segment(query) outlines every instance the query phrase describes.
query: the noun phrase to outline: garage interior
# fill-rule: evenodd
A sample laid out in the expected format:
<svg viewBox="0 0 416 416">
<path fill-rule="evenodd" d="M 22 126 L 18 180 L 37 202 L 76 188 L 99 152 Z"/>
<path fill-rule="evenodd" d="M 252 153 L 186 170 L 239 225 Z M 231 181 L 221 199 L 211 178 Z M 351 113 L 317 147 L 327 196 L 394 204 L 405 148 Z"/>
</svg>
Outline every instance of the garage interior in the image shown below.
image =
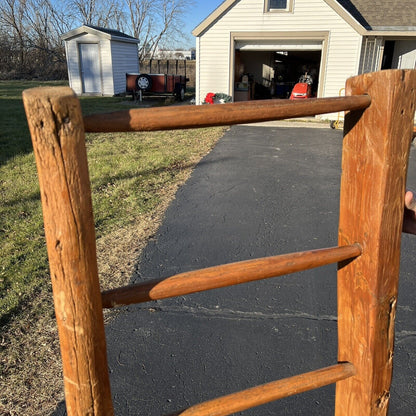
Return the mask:
<svg viewBox="0 0 416 416">
<path fill-rule="evenodd" d="M 322 50 L 245 50 L 245 48 L 235 49 L 234 101 L 240 101 L 269 99 L 273 98 L 280 99 L 288 99 L 294 86 L 305 73 L 312 76 L 313 80 L 312 89 L 312 96 L 317 96 L 319 75 Z"/>
</svg>

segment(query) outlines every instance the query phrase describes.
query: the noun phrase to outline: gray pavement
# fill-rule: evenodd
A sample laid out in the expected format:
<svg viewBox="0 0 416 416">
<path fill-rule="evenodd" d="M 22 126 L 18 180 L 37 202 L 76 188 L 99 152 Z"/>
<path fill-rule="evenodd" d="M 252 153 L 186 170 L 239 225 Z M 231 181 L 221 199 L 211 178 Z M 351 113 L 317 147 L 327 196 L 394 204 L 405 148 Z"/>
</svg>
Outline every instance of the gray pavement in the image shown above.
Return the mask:
<svg viewBox="0 0 416 416">
<path fill-rule="evenodd" d="M 136 415 L 153 416 L 172 413 L 188 406 L 214 397 L 336 363 L 337 358 L 336 265 L 284 277 L 124 308 L 107 327 L 108 353 L 115 413 L 124 416 Z M 144 251 L 132 280 L 137 282 L 218 264 L 296 251 L 337 245 L 337 230 L 342 132 L 328 127 L 316 129 L 306 123 L 300 127 L 294 124 L 235 126 L 228 131 L 210 154 L 201 161 L 186 184 L 178 192 L 157 234 Z M 412 267 L 415 263 L 416 236 L 403 237 L 402 264 L 398 311 L 394 378 L 391 396 L 390 415 L 408 416 L 416 414 L 416 324 L 415 304 L 416 282 Z M 238 413 L 244 415 L 332 415 L 334 407 L 334 387 L 330 386 Z M 411 149 L 413 164 L 409 174 L 409 185 L 416 189 L 415 149 Z"/>
</svg>

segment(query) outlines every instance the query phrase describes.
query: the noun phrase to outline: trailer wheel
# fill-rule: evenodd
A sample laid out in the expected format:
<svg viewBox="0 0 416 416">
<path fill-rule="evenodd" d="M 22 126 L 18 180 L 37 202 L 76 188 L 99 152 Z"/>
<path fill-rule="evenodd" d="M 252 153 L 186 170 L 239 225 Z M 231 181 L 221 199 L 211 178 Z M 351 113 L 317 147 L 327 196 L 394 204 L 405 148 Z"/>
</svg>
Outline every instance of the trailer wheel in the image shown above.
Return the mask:
<svg viewBox="0 0 416 416">
<path fill-rule="evenodd" d="M 141 90 L 146 91 L 150 90 L 152 86 L 152 79 L 149 75 L 145 74 L 140 74 L 136 79 L 136 85 L 137 89 Z"/>
<path fill-rule="evenodd" d="M 176 99 L 179 101 L 184 101 L 185 95 L 185 88 L 186 87 L 178 85 L 176 89 Z"/>
</svg>

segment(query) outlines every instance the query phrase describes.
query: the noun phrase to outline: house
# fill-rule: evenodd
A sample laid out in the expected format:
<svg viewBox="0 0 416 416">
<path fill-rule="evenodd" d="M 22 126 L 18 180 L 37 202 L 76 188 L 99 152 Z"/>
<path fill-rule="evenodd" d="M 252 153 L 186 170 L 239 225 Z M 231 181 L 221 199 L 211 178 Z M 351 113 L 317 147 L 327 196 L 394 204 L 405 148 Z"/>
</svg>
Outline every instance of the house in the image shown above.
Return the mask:
<svg viewBox="0 0 416 416">
<path fill-rule="evenodd" d="M 196 76 L 196 102 L 201 103 L 208 92 L 221 92 L 232 96 L 235 101 L 262 98 L 278 97 L 285 98 L 297 79 L 306 72 L 314 77 L 313 92 L 319 97 L 339 96 L 347 78 L 365 72 L 391 68 L 415 68 L 416 56 L 416 9 L 414 0 L 399 0 L 394 2 L 386 0 L 371 1 L 367 0 L 226 0 L 191 32 L 196 36 L 197 61 Z"/>
<path fill-rule="evenodd" d="M 126 73 L 139 73 L 138 46 L 139 40 L 123 33 L 115 30 L 88 25 L 84 25 L 66 33 L 61 37 L 64 41 L 68 68 L 69 84 L 76 94 L 82 94 L 112 96 L 126 91 Z"/>
</svg>

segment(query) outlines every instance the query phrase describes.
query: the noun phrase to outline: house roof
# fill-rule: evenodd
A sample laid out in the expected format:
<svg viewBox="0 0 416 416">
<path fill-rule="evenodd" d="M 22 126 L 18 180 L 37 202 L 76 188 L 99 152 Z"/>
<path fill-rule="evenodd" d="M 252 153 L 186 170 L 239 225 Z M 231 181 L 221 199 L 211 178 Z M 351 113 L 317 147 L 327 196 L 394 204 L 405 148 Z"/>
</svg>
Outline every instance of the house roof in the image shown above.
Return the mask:
<svg viewBox="0 0 416 416">
<path fill-rule="evenodd" d="M 113 40 L 122 41 L 132 43 L 139 43 L 138 39 L 119 31 L 112 29 L 106 28 L 90 25 L 83 25 L 80 27 L 72 30 L 61 36 L 62 40 L 67 41 L 73 38 L 87 33 L 96 35 L 96 36 Z"/>
<path fill-rule="evenodd" d="M 392 34 L 399 32 L 416 32 L 416 13 L 415 0 L 398 0 L 394 1 L 388 0 L 323 0 L 330 6 L 358 31 L 363 32 L 392 32 Z M 215 10 L 192 31 L 195 37 L 203 33 L 206 29 L 231 8 L 234 4 L 241 0 L 224 0 L 222 4 Z"/>
<path fill-rule="evenodd" d="M 415 0 L 402 0 L 398 1 L 384 0 L 337 0 L 362 26 L 368 30 L 387 31 L 405 31 L 409 30 L 416 31 L 416 7 Z"/>
</svg>

